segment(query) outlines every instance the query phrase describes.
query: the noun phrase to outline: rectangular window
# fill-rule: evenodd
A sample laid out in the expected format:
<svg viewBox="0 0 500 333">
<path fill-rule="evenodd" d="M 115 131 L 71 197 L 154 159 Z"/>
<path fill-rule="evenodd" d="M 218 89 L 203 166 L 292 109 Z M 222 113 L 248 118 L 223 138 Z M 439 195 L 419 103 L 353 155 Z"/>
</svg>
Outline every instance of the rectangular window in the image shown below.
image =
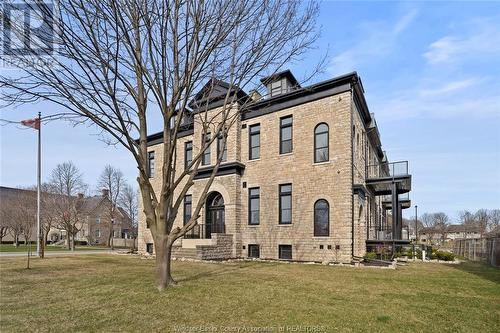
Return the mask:
<svg viewBox="0 0 500 333">
<path fill-rule="evenodd" d="M 248 224 L 251 225 L 259 225 L 260 221 L 260 189 L 258 188 L 250 188 L 249 191 L 249 217 Z"/>
<path fill-rule="evenodd" d="M 292 245 L 279 245 L 279 259 L 292 260 Z"/>
<path fill-rule="evenodd" d="M 189 141 L 185 143 L 185 169 L 187 169 L 191 166 L 193 154 L 193 146 L 192 141 Z"/>
<path fill-rule="evenodd" d="M 99 229 L 98 228 L 95 232 L 95 234 L 97 238 L 101 237 L 101 233 Z"/>
<path fill-rule="evenodd" d="M 284 184 L 279 186 L 279 224 L 292 224 L 292 184 Z"/>
<path fill-rule="evenodd" d="M 97 217 L 95 223 L 98 224 L 100 224 L 101 221 L 99 216 L 98 219 Z"/>
<path fill-rule="evenodd" d="M 224 133 L 220 133 L 217 139 L 217 157 L 221 159 L 221 162 L 223 162 L 227 161 L 227 142 L 224 142 Z M 222 153 L 222 158 L 221 155 L 221 151 Z"/>
<path fill-rule="evenodd" d="M 293 135 L 292 128 L 293 124 L 293 120 L 292 116 L 288 116 L 280 119 L 280 154 L 291 153 L 293 150 L 293 142 L 292 144 Z"/>
<path fill-rule="evenodd" d="M 278 95 L 282 93 L 282 80 L 278 80 L 280 81 L 276 81 L 272 83 L 271 84 L 271 97 L 274 96 Z"/>
<path fill-rule="evenodd" d="M 184 219 L 183 221 L 184 225 L 188 223 L 191 218 L 192 210 L 192 195 L 186 195 L 184 198 Z"/>
<path fill-rule="evenodd" d="M 204 152 L 203 154 L 202 161 L 202 165 L 210 165 L 211 161 L 211 157 L 210 146 L 208 146 Z M 210 142 L 211 138 L 211 134 L 209 133 L 205 134 L 204 134 L 202 138 L 202 147 L 205 147 Z"/>
<path fill-rule="evenodd" d="M 147 243 L 146 246 L 146 250 L 148 254 L 153 254 L 153 245 L 154 247 L 153 243 Z"/>
<path fill-rule="evenodd" d="M 148 166 L 147 171 L 149 178 L 154 177 L 155 167 L 155 153 L 154 151 L 150 151 L 149 153 L 148 151 Z"/>
<path fill-rule="evenodd" d="M 260 124 L 256 124 L 249 127 L 249 159 L 251 160 L 260 158 Z"/>
<path fill-rule="evenodd" d="M 248 257 L 251 258 L 260 258 L 260 250 L 259 245 L 255 244 L 249 244 L 248 247 Z"/>
</svg>

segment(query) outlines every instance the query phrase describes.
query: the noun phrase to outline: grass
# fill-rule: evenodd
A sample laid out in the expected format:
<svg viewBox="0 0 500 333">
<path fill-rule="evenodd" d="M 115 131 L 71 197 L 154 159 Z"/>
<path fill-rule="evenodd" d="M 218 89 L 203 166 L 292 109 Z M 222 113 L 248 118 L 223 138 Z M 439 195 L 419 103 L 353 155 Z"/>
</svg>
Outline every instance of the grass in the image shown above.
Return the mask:
<svg viewBox="0 0 500 333">
<path fill-rule="evenodd" d="M 395 270 L 365 269 L 310 265 L 253 262 L 219 263 L 174 262 L 174 277 L 180 282 L 179 286 L 160 293 L 153 286 L 154 261 L 130 256 L 108 255 L 84 255 L 76 257 L 64 257 L 33 260 L 33 269 L 24 270 L 25 260 L 0 258 L 0 332 L 29 331 L 74 331 L 133 332 L 141 331 L 182 332 L 197 332 L 215 327 L 219 333 L 228 328 L 273 327 L 272 332 L 279 332 L 279 326 L 285 326 L 285 332 L 292 332 L 293 325 L 320 325 L 318 332 L 500 332 L 500 270 L 477 263 L 454 265 L 427 263 L 415 263 Z"/>
<path fill-rule="evenodd" d="M 0 252 L 28 252 L 28 245 L 21 244 L 17 247 L 13 244 L 0 244 Z M 90 246 L 76 246 L 75 250 L 79 251 L 80 250 L 110 250 L 106 247 Z M 61 246 L 54 246 L 50 245 L 45 248 L 46 251 L 70 251 L 67 247 Z M 36 251 L 36 243 L 31 244 L 31 249 L 34 254 Z"/>
</svg>

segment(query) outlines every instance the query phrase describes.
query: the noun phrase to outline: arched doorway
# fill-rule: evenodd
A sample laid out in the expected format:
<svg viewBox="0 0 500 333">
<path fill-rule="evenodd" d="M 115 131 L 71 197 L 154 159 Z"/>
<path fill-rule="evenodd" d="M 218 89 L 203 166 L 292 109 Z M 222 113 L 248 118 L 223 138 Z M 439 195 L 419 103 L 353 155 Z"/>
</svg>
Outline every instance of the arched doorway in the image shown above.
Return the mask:
<svg viewBox="0 0 500 333">
<path fill-rule="evenodd" d="M 222 196 L 219 192 L 213 192 L 208 195 L 206 203 L 206 210 L 205 233 L 205 238 L 211 238 L 211 233 L 225 233 L 225 215 L 224 200 Z"/>
</svg>

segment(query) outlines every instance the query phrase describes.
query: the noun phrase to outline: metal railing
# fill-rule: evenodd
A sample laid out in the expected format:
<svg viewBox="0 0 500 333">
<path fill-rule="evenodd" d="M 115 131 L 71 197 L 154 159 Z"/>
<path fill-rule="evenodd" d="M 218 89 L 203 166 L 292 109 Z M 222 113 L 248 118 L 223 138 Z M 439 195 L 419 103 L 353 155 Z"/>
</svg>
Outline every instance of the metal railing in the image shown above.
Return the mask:
<svg viewBox="0 0 500 333">
<path fill-rule="evenodd" d="M 408 161 L 397 161 L 399 162 L 384 163 L 369 165 L 367 167 L 367 178 L 377 178 L 392 177 L 403 176 L 408 175 Z"/>
<path fill-rule="evenodd" d="M 410 200 L 409 197 L 409 192 L 405 193 L 399 194 L 399 198 L 397 199 L 401 202 L 402 201 L 406 201 Z M 385 195 L 383 196 L 382 197 L 382 202 L 391 202 L 392 200 L 392 196 L 390 195 Z"/>
<path fill-rule="evenodd" d="M 214 233 L 225 233 L 225 224 L 198 224 L 195 226 L 184 235 L 185 240 L 186 239 L 200 239 L 211 238 L 210 235 Z"/>
</svg>

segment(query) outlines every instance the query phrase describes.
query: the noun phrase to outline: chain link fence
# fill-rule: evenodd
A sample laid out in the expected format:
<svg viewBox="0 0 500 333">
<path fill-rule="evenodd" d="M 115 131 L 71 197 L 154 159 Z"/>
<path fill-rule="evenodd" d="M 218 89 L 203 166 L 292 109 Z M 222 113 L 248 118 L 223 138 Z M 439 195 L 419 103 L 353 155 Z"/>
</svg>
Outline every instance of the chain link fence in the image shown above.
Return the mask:
<svg viewBox="0 0 500 333">
<path fill-rule="evenodd" d="M 456 256 L 460 256 L 474 261 L 483 261 L 493 266 L 500 267 L 500 240 L 499 236 L 494 238 L 466 239 L 458 239 L 454 241 L 453 246 L 453 252 Z"/>
</svg>

